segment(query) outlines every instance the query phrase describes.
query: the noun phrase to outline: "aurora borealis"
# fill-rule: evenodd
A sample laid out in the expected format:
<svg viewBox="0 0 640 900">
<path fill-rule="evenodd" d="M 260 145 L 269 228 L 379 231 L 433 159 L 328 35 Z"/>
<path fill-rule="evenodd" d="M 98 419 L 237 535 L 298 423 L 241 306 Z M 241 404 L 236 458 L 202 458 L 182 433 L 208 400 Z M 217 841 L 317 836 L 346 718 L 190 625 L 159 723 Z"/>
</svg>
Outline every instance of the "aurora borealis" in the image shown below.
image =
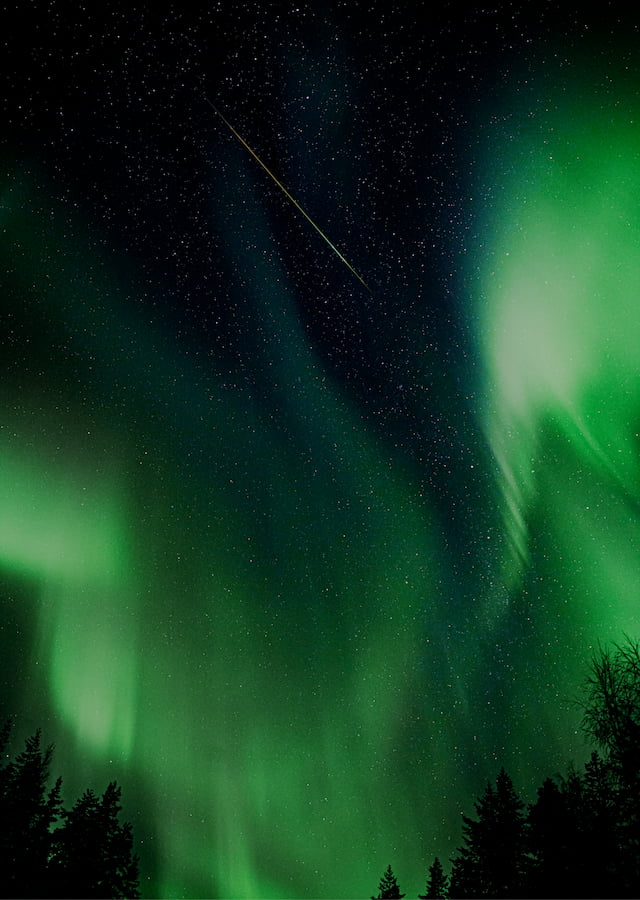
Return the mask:
<svg viewBox="0 0 640 900">
<path fill-rule="evenodd" d="M 639 276 L 640 70 L 636 22 L 543 5 L 469 11 L 436 4 L 423 28 L 402 4 L 208 4 L 189 12 L 166 3 L 89 9 L 56 1 L 23 4 L 4 49 L 1 199 L 2 353 L 0 460 L 2 703 L 18 719 L 18 738 L 41 726 L 70 794 L 118 779 L 141 852 L 143 897 L 369 897 L 389 862 L 408 897 L 422 890 L 434 854 L 446 860 L 460 840 L 460 816 L 503 764 L 525 797 L 542 778 L 587 754 L 574 699 L 594 645 L 638 633 L 640 354 Z M 302 219 L 206 105 L 204 92 L 220 107 L 371 287 L 370 295 Z"/>
</svg>

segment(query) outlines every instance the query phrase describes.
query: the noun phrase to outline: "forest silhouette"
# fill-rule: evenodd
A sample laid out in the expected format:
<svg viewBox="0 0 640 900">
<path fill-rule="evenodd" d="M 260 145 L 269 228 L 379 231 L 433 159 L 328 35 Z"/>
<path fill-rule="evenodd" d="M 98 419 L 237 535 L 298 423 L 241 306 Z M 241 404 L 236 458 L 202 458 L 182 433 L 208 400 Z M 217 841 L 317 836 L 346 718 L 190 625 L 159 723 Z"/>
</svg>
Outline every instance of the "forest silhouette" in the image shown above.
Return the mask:
<svg viewBox="0 0 640 900">
<path fill-rule="evenodd" d="M 494 784 L 488 783 L 482 796 L 474 802 L 475 816 L 462 815 L 462 843 L 451 859 L 450 873 L 446 874 L 438 856 L 430 867 L 425 892 L 420 898 L 606 898 L 636 898 L 640 896 L 640 642 L 625 637 L 624 643 L 596 650 L 580 701 L 583 731 L 597 745 L 581 771 L 571 766 L 566 775 L 545 778 L 533 803 L 525 804 L 517 793 L 510 777 L 502 767 Z M 404 897 L 390 865 L 380 882 L 375 900 Z"/>
<path fill-rule="evenodd" d="M 437 856 L 428 870 L 425 891 L 419 898 L 631 898 L 640 896 L 640 642 L 625 637 L 624 643 L 596 650 L 580 701 L 584 733 L 597 745 L 581 771 L 571 766 L 566 774 L 544 779 L 533 802 L 525 805 L 503 767 L 474 804 L 475 816 L 462 815 L 462 842 L 451 859 L 448 873 Z M 60 777 L 49 787 L 53 747 L 42 748 L 40 731 L 26 739 L 24 750 L 10 761 L 7 752 L 13 724 L 8 720 L 0 734 L 0 896 L 20 898 L 136 898 L 140 896 L 138 865 L 130 823 L 120 823 L 120 787 L 112 781 L 101 797 L 88 789 L 70 809 L 63 808 Z M 375 900 L 405 898 L 390 864 L 380 879 Z"/>
<path fill-rule="evenodd" d="M 13 723 L 8 719 L 0 733 L 0 891 L 2 897 L 23 898 L 139 898 L 138 858 L 133 852 L 133 836 L 130 824 L 119 822 L 121 788 L 114 782 L 109 783 L 102 797 L 87 789 L 70 809 L 64 809 L 61 796 L 62 779 L 58 778 L 52 787 L 48 787 L 53 745 L 42 748 L 40 730 L 26 740 L 24 750 L 13 760 L 7 761 L 7 751 Z"/>
</svg>

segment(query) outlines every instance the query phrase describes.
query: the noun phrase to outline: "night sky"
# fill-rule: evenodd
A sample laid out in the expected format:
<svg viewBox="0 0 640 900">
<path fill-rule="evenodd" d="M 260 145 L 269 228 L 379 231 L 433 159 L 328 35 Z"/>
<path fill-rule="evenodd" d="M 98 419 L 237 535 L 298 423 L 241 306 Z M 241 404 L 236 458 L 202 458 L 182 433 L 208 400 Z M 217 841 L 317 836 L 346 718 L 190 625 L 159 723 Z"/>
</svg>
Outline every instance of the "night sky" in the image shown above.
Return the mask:
<svg viewBox="0 0 640 900">
<path fill-rule="evenodd" d="M 408 896 L 421 892 L 434 855 L 445 861 L 460 842 L 460 816 L 504 765 L 526 800 L 544 778 L 587 756 L 576 699 L 594 646 L 640 633 L 640 34 L 619 5 L 506 4 L 473 10 L 447 3 L 411 4 L 333 0 L 311 3 L 27 3 L 3 6 L 1 81 L 0 678 L 0 703 L 17 718 L 16 745 L 37 727 L 56 745 L 55 764 L 69 798 L 117 778 L 142 860 L 142 893 L 155 897 L 330 898 L 370 896 L 389 862 Z M 217 107 L 363 279 L 365 288 L 211 108 Z"/>
</svg>

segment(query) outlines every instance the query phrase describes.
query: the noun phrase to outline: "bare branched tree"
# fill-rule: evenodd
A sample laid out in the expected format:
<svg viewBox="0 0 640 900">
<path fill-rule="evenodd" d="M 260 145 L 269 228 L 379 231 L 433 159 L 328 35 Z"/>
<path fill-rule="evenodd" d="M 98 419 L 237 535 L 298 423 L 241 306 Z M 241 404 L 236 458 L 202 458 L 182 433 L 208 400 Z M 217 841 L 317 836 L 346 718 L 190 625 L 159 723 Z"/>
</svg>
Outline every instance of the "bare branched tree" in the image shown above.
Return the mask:
<svg viewBox="0 0 640 900">
<path fill-rule="evenodd" d="M 625 636 L 625 642 L 608 648 L 599 647 L 591 662 L 591 673 L 585 685 L 585 698 L 583 702 L 583 729 L 607 754 L 612 762 L 620 768 L 621 775 L 627 779 L 637 779 L 639 770 L 638 763 L 640 759 L 640 642 Z"/>
</svg>

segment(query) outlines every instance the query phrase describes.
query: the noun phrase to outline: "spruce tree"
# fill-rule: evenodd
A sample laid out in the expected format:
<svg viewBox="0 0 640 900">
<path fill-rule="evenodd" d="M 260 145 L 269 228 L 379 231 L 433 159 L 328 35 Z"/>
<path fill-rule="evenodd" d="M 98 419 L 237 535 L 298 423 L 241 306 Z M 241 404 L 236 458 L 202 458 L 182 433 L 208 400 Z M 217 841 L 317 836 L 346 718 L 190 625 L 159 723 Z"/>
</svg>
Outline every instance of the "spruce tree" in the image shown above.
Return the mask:
<svg viewBox="0 0 640 900">
<path fill-rule="evenodd" d="M 121 789 L 114 782 L 109 784 L 102 798 L 87 790 L 71 809 L 63 813 L 64 825 L 54 833 L 51 865 L 52 885 L 52 896 L 72 898 L 92 897 L 131 898 L 138 897 L 138 858 L 132 853 L 133 841 L 131 827 L 128 823 L 121 825 L 119 821 Z"/>
<path fill-rule="evenodd" d="M 547 778 L 538 789 L 536 801 L 530 805 L 528 815 L 528 832 L 531 857 L 531 885 L 532 895 L 539 898 L 566 897 L 578 888 L 575 879 L 576 859 L 581 846 L 577 829 L 578 817 L 582 815 L 582 787 L 579 782 L 570 784 Z"/>
<path fill-rule="evenodd" d="M 632 867 L 635 860 L 631 857 L 624 806 L 620 801 L 614 770 L 595 750 L 585 765 L 582 780 L 583 813 L 579 825 L 583 857 L 591 860 L 588 883 L 584 885 L 583 896 L 603 897 L 613 893 L 617 896 L 638 896 L 638 885 L 634 883 Z"/>
<path fill-rule="evenodd" d="M 435 857 L 433 864 L 429 868 L 429 873 L 426 888 L 426 893 L 423 895 L 419 895 L 419 900 L 440 900 L 447 897 L 448 878 L 444 871 L 439 858 Z"/>
<path fill-rule="evenodd" d="M 87 897 L 138 898 L 138 860 L 134 853 L 131 825 L 120 823 L 120 788 L 114 783 L 109 784 L 102 798 L 87 790 L 70 811 L 62 810 L 60 778 L 48 790 L 48 783 L 53 747 L 42 748 L 40 731 L 26 740 L 24 749 L 14 760 L 0 761 L 0 896 L 19 898 L 48 897 Z M 0 731 L 0 756 L 5 758 L 11 727 L 8 722 Z"/>
<path fill-rule="evenodd" d="M 524 805 L 516 793 L 510 778 L 502 768 L 496 780 L 495 789 L 489 782 L 483 795 L 475 804 L 477 820 L 463 815 L 463 834 L 464 844 L 453 859 L 449 891 L 451 896 L 456 898 L 477 897 L 520 897 L 527 891 L 528 859 L 526 849 L 526 820 L 524 814 Z"/>
<path fill-rule="evenodd" d="M 61 779 L 57 780 L 51 789 L 47 790 L 53 746 L 42 749 L 40 730 L 25 741 L 25 748 L 14 760 L 3 765 L 0 776 L 0 893 L 6 897 L 23 897 L 46 896 L 48 880 L 48 865 L 51 829 L 59 817 L 61 808 L 60 791 Z M 5 726 L 0 739 L 6 748 L 11 727 Z"/>
<path fill-rule="evenodd" d="M 371 900 L 399 900 L 406 895 L 401 893 L 390 864 L 379 882 L 379 892 L 376 898 L 372 897 Z"/>
</svg>

